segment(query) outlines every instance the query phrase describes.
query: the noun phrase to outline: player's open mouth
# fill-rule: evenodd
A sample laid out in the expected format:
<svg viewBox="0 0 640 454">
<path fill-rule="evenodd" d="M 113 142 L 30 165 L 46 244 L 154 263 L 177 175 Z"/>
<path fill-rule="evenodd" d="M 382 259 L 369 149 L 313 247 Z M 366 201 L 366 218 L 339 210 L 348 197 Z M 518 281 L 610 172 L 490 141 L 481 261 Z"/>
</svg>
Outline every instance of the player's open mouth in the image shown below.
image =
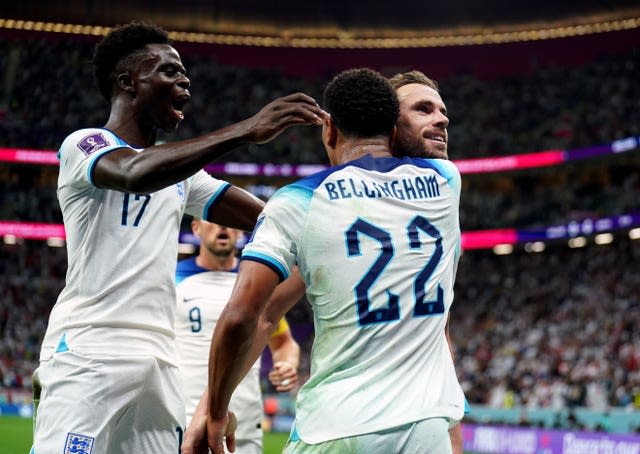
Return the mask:
<svg viewBox="0 0 640 454">
<path fill-rule="evenodd" d="M 189 96 L 183 96 L 181 97 L 173 100 L 172 104 L 172 108 L 174 116 L 179 120 L 181 121 L 184 119 L 184 115 L 183 110 L 185 106 L 189 100 Z"/>
<path fill-rule="evenodd" d="M 184 118 L 184 115 L 182 107 L 178 106 L 177 107 L 175 103 L 172 106 L 173 113 L 175 117 L 179 119 L 181 122 Z"/>
<path fill-rule="evenodd" d="M 446 141 L 444 137 L 438 136 L 429 136 L 428 139 L 439 142 L 444 143 L 446 143 Z"/>
</svg>

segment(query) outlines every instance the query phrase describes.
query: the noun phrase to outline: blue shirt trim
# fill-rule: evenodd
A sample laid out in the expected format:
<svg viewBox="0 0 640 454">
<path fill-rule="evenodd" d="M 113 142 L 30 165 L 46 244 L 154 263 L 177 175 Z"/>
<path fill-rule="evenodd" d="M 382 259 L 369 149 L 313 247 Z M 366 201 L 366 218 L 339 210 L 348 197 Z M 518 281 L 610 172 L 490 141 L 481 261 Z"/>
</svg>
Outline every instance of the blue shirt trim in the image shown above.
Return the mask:
<svg viewBox="0 0 640 454">
<path fill-rule="evenodd" d="M 108 153 L 124 148 L 128 148 L 127 146 L 119 145 L 114 145 L 114 148 L 106 148 L 103 150 L 97 152 L 90 158 L 91 162 L 87 169 L 87 179 L 91 185 L 96 186 L 94 187 L 100 188 L 95 184 L 94 177 L 94 173 L 98 160 Z"/>
<path fill-rule="evenodd" d="M 289 438 L 289 441 L 294 442 L 300 441 L 301 439 L 299 435 L 296 427 L 295 420 L 292 426 Z"/>
<path fill-rule="evenodd" d="M 63 333 L 63 334 L 60 340 L 56 349 L 55 353 L 65 352 L 69 350 L 69 348 L 66 342 L 66 333 Z"/>
<path fill-rule="evenodd" d="M 94 171 L 98 161 L 101 158 L 106 154 L 119 149 L 124 148 L 130 148 L 137 151 L 143 150 L 140 148 L 134 147 L 119 137 L 112 131 L 106 128 L 94 128 L 97 129 L 101 129 L 111 134 L 117 143 L 116 145 L 112 145 L 111 147 L 107 147 L 102 150 L 95 153 L 91 158 L 92 160 L 87 170 L 87 178 L 90 184 L 94 186 L 100 188 L 95 184 L 94 177 Z M 58 159 L 60 159 L 60 150 L 58 153 Z"/>
<path fill-rule="evenodd" d="M 465 395 L 464 400 L 464 414 L 467 415 L 471 413 L 471 411 L 470 406 L 466 397 Z"/>
<path fill-rule="evenodd" d="M 189 277 L 200 273 L 214 271 L 202 267 L 197 264 L 196 260 L 196 256 L 179 261 L 177 264 L 175 280 L 176 278 L 176 284 L 180 283 L 184 280 Z M 223 271 L 227 272 L 236 273 L 239 271 L 237 266 L 232 269 Z"/>
<path fill-rule="evenodd" d="M 259 252 L 249 251 L 245 251 L 242 256 L 240 260 L 248 260 L 253 261 L 264 264 L 273 270 L 278 276 L 281 282 L 289 277 L 289 274 L 284 266 L 279 262 L 275 259 L 265 254 Z"/>
<path fill-rule="evenodd" d="M 202 219 L 206 220 L 210 220 L 209 214 L 211 207 L 217 203 L 231 186 L 231 184 L 225 181 L 225 184 L 218 189 L 210 198 L 206 204 L 203 210 L 203 214 Z"/>
</svg>

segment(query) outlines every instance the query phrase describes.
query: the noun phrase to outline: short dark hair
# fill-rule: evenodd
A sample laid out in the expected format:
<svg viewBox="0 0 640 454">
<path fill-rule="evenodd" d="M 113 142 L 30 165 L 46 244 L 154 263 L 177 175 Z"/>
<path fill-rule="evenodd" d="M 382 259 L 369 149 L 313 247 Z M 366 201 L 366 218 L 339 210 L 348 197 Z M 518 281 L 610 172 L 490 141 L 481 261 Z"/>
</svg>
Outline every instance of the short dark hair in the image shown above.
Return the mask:
<svg viewBox="0 0 640 454">
<path fill-rule="evenodd" d="M 439 91 L 438 85 L 436 81 L 427 77 L 423 72 L 416 70 L 397 74 L 390 78 L 389 81 L 392 87 L 396 90 L 402 86 L 415 83 L 425 85 L 437 91 Z"/>
<path fill-rule="evenodd" d="M 344 135 L 355 137 L 371 137 L 381 135 L 389 135 L 395 126 L 399 113 L 399 103 L 394 90 L 386 78 L 379 73 L 368 68 L 359 68 L 345 71 L 337 75 L 327 86 L 324 93 L 324 108 L 329 113 L 334 124 Z"/>
<path fill-rule="evenodd" d="M 112 94 L 112 87 L 120 64 L 124 62 L 126 58 L 132 56 L 149 44 L 171 44 L 167 31 L 154 25 L 135 22 L 113 28 L 96 46 L 93 57 L 94 73 L 99 90 L 103 97 L 109 102 Z"/>
</svg>

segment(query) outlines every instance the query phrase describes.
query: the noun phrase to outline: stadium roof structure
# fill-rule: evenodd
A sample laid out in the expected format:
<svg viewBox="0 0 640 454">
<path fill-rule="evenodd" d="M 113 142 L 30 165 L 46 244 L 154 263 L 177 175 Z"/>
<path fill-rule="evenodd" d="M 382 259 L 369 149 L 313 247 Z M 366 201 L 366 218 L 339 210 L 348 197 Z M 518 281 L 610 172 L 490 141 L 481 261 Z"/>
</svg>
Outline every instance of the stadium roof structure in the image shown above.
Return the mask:
<svg viewBox="0 0 640 454">
<path fill-rule="evenodd" d="M 104 34 L 102 28 L 128 22 L 133 19 L 152 22 L 178 33 L 188 33 L 180 40 L 275 47 L 376 48 L 428 47 L 502 43 L 557 38 L 633 28 L 640 28 L 640 6 L 636 0 L 526 0 L 515 2 L 511 0 L 449 0 L 440 2 L 408 1 L 399 5 L 394 2 L 373 2 L 369 0 L 329 1 L 308 2 L 299 0 L 138 0 L 134 2 L 119 0 L 52 0 L 44 1 L 22 0 L 18 2 L 5 2 L 0 11 L 0 19 L 19 20 L 37 28 L 45 25 L 93 26 L 97 34 Z"/>
</svg>

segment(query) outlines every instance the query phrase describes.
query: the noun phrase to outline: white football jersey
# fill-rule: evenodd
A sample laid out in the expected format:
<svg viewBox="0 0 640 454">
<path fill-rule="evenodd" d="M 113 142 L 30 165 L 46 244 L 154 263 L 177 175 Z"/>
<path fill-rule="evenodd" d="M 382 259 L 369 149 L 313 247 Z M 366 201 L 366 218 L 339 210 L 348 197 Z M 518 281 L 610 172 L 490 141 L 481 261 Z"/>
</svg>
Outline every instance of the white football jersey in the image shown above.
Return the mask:
<svg viewBox="0 0 640 454">
<path fill-rule="evenodd" d="M 182 375 L 186 404 L 187 426 L 207 384 L 209 351 L 214 328 L 230 296 L 237 277 L 237 269 L 230 271 L 210 271 L 197 265 L 194 257 L 178 262 L 176 277 L 177 288 L 176 339 L 179 369 Z M 259 380 L 260 360 L 256 362 L 235 390 L 230 403 L 230 409 L 236 414 L 238 421 L 236 435 L 237 439 L 254 439 L 261 443 L 262 433 L 261 424 L 263 415 L 261 392 Z"/>
<path fill-rule="evenodd" d="M 453 300 L 453 290 L 461 239 L 459 220 L 460 173 L 449 160 L 365 157 L 321 172 L 284 187 L 270 199 L 258 221 L 252 240 L 244 249 L 242 259 L 258 261 L 270 267 L 284 279 L 296 262 L 307 287 L 307 296 L 313 307 L 315 330 L 310 378 L 299 391 L 296 410 L 296 429 L 301 439 L 310 444 L 379 431 L 431 417 L 444 417 L 459 421 L 463 417 L 464 399 L 445 336 L 447 316 Z"/>
<path fill-rule="evenodd" d="M 92 173 L 99 157 L 116 149 L 130 146 L 106 128 L 79 129 L 67 137 L 59 150 L 60 168 L 57 193 L 63 216 L 67 240 L 68 267 L 65 286 L 52 310 L 41 352 L 41 360 L 46 360 L 57 350 L 71 349 L 83 354 L 151 355 L 175 364 L 174 328 L 175 296 L 175 271 L 180 223 L 184 212 L 206 219 L 209 208 L 231 187 L 228 183 L 214 179 L 203 170 L 182 182 L 147 195 L 137 195 L 95 187 Z M 147 151 L 136 149 L 140 154 Z"/>
</svg>

